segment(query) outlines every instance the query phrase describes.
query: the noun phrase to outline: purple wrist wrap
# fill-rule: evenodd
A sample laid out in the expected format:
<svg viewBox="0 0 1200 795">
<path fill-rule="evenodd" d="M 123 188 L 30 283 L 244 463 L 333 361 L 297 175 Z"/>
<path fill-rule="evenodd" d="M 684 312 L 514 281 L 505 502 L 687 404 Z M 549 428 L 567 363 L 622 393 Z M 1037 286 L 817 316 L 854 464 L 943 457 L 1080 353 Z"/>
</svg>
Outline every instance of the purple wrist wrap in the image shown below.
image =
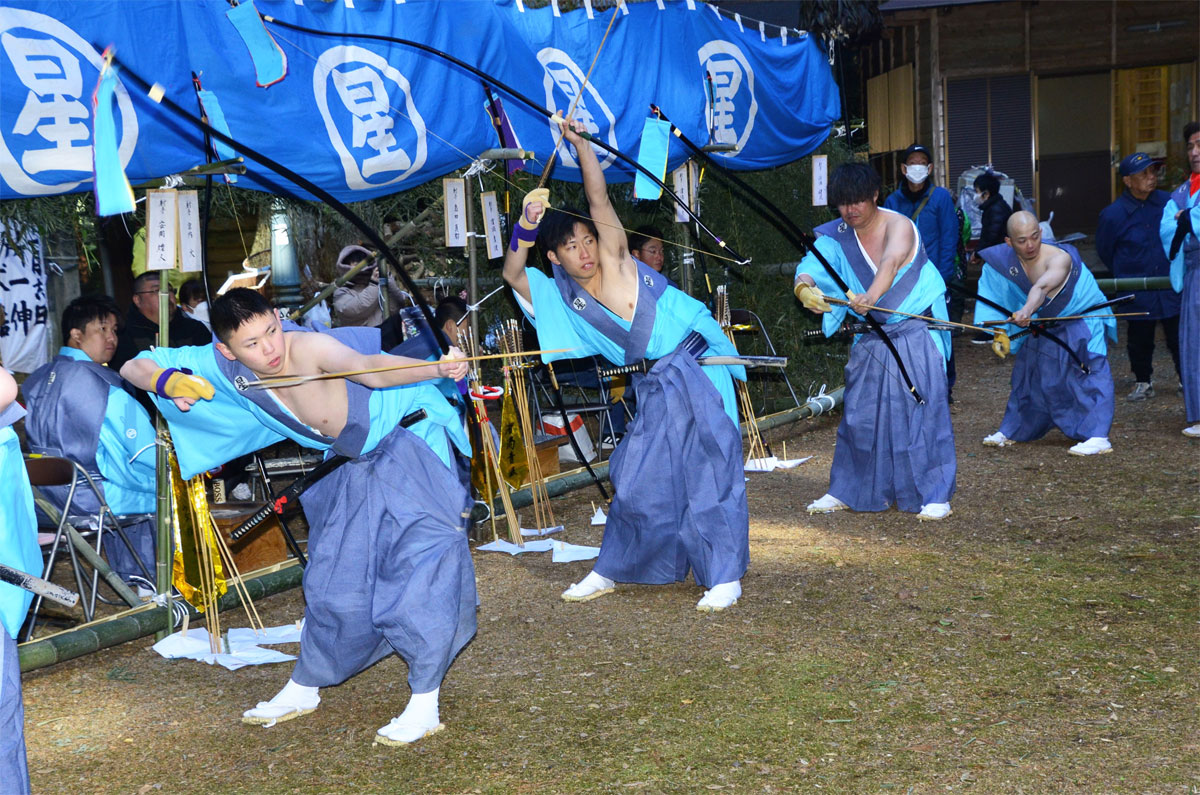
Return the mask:
<svg viewBox="0 0 1200 795">
<path fill-rule="evenodd" d="M 510 250 L 516 252 L 519 248 L 519 242 L 533 243 L 536 242 L 538 228 L 528 229 L 519 223 L 515 226 L 515 230 L 510 240 Z"/>
<path fill-rule="evenodd" d="M 173 375 L 180 372 L 186 375 L 192 375 L 192 370 L 185 368 L 176 368 L 173 367 L 164 369 L 157 379 L 155 386 L 155 393 L 159 396 L 165 398 L 171 397 L 164 391 L 167 383 Z"/>
</svg>

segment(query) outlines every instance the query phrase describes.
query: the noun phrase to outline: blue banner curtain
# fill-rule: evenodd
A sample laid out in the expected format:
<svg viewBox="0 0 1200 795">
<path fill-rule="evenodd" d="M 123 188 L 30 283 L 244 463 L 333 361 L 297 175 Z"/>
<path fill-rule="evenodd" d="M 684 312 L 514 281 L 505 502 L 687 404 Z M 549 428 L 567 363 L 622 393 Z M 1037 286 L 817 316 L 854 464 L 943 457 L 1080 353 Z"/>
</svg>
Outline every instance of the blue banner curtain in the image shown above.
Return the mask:
<svg viewBox="0 0 1200 795">
<path fill-rule="evenodd" d="M 185 107 L 195 107 L 191 72 L 219 99 L 231 136 L 299 171 L 346 202 L 399 192 L 459 169 L 497 141 L 478 78 L 426 52 L 382 42 L 308 35 L 266 25 L 287 58 L 287 77 L 267 88 L 257 87 L 254 67 L 222 0 L 180 3 L 175 0 L 90 0 L 8 0 L 0 15 L 0 199 L 91 190 L 92 94 L 96 86 L 104 46 L 114 45 L 121 60 Z M 791 162 L 819 147 L 839 113 L 838 95 L 823 48 L 815 38 L 769 26 L 767 36 L 697 3 L 627 3 L 628 15 L 617 9 L 597 13 L 590 21 L 582 10 L 554 17 L 551 8 L 525 9 L 511 0 L 456 0 L 358 3 L 257 0 L 260 13 L 324 31 L 382 34 L 414 39 L 456 56 L 550 108 L 566 111 L 580 88 L 613 13 L 618 15 L 575 113 L 600 137 L 632 156 L 653 102 L 693 141 L 738 144 L 737 152 L 720 156 L 734 169 L 759 169 Z M 114 112 L 119 158 L 134 183 L 185 170 L 203 161 L 201 138 L 128 86 L 117 90 Z M 545 118 L 498 90 L 520 144 L 544 163 L 557 140 Z M 574 160 L 564 146 L 554 177 L 578 181 Z M 633 180 L 630 167 L 603 157 L 611 182 Z M 238 185 L 268 190 L 254 163 Z M 687 155 L 674 141 L 667 167 L 677 167 Z"/>
</svg>

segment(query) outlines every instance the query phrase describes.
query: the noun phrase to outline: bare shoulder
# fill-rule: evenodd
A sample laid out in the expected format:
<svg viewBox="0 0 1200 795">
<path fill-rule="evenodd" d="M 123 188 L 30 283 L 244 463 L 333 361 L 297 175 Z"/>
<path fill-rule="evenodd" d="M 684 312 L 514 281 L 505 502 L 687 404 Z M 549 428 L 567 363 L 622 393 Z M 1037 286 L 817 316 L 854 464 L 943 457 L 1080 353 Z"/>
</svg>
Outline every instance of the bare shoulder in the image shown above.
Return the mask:
<svg viewBox="0 0 1200 795">
<path fill-rule="evenodd" d="M 907 216 L 893 211 L 887 211 L 881 207 L 886 223 L 886 234 L 890 247 L 893 243 L 903 246 L 906 250 L 915 244 L 916 236 L 914 224 Z"/>
<path fill-rule="evenodd" d="M 1072 262 L 1072 256 L 1065 250 L 1052 244 L 1043 244 L 1043 251 L 1045 252 L 1044 263 L 1047 269 L 1069 269 Z"/>
<path fill-rule="evenodd" d="M 314 362 L 319 358 L 335 353 L 346 347 L 331 335 L 318 332 L 290 331 L 285 333 L 292 362 L 297 364 Z"/>
</svg>

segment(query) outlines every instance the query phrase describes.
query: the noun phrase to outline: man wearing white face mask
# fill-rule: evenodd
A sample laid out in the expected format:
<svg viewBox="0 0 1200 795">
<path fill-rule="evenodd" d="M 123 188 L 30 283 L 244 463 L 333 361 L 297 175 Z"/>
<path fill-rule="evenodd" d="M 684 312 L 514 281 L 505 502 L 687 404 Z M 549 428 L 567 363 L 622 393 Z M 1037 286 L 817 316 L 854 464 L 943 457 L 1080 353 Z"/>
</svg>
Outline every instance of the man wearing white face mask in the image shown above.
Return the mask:
<svg viewBox="0 0 1200 795">
<path fill-rule="evenodd" d="M 891 193 L 884 202 L 884 207 L 908 216 L 916 224 L 928 257 L 948 285 L 955 275 L 957 247 L 960 228 L 952 196 L 945 188 L 933 185 L 931 177 L 931 155 L 924 146 L 914 143 L 905 152 L 901 169 L 904 179 L 899 189 Z M 947 364 L 948 398 L 955 382 L 955 362 L 952 351 Z M 949 304 L 950 294 L 947 290 L 946 299 Z"/>
</svg>

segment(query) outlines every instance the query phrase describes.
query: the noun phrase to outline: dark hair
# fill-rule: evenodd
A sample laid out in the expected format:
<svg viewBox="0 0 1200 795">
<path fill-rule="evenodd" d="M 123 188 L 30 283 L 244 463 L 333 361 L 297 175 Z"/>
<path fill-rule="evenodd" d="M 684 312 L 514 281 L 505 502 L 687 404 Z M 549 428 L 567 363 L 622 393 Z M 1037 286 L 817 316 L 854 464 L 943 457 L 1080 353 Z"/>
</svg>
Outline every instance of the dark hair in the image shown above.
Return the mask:
<svg viewBox="0 0 1200 795">
<path fill-rule="evenodd" d="M 1192 121 L 1186 124 L 1183 129 L 1183 137 L 1184 143 L 1187 143 L 1190 138 L 1198 132 L 1200 132 L 1200 122 Z"/>
<path fill-rule="evenodd" d="M 648 241 L 656 239 L 662 242 L 663 238 L 663 232 L 654 226 L 644 225 L 637 228 L 629 238 L 629 248 L 631 252 L 637 250 L 639 252 Z"/>
<path fill-rule="evenodd" d="M 258 292 L 245 287 L 232 289 L 215 300 L 210 308 L 210 321 L 213 332 L 221 342 L 227 343 L 232 334 L 245 323 L 264 314 L 271 314 L 274 310 L 271 304 Z"/>
<path fill-rule="evenodd" d="M 161 277 L 159 271 L 151 270 L 147 270 L 135 278 L 132 283 L 133 293 L 143 292 L 148 282 L 153 281 L 159 282 Z"/>
<path fill-rule="evenodd" d="M 189 307 L 195 299 L 199 299 L 203 301 L 207 299 L 206 292 L 204 286 L 200 280 L 195 277 L 184 282 L 179 288 L 178 297 L 179 302 Z"/>
<path fill-rule="evenodd" d="M 874 169 L 865 163 L 851 162 L 837 166 L 830 178 L 828 188 L 828 203 L 835 207 L 873 200 L 880 190 L 882 182 L 880 177 Z"/>
<path fill-rule="evenodd" d="M 441 299 L 438 303 L 435 310 L 435 319 L 438 326 L 443 327 L 447 320 L 456 323 L 468 313 L 468 306 L 463 300 L 455 296 L 448 296 Z"/>
<path fill-rule="evenodd" d="M 559 247 L 565 244 L 572 236 L 576 224 L 583 224 L 594 237 L 599 238 L 597 229 L 591 218 L 584 213 L 569 205 L 565 205 L 560 208 L 551 208 L 545 213 L 539 227 L 537 241 L 545 252 L 555 251 Z"/>
<path fill-rule="evenodd" d="M 996 177 L 994 173 L 989 171 L 978 175 L 975 179 L 973 184 L 976 191 L 985 191 L 992 195 L 998 195 L 1001 185 L 1000 180 Z"/>
<path fill-rule="evenodd" d="M 61 332 L 64 339 L 69 338 L 70 330 L 77 329 L 84 333 L 88 324 L 98 320 L 102 321 L 109 316 L 120 317 L 120 312 L 114 300 L 106 295 L 92 295 L 77 298 L 69 303 L 62 313 L 61 326 Z"/>
</svg>

